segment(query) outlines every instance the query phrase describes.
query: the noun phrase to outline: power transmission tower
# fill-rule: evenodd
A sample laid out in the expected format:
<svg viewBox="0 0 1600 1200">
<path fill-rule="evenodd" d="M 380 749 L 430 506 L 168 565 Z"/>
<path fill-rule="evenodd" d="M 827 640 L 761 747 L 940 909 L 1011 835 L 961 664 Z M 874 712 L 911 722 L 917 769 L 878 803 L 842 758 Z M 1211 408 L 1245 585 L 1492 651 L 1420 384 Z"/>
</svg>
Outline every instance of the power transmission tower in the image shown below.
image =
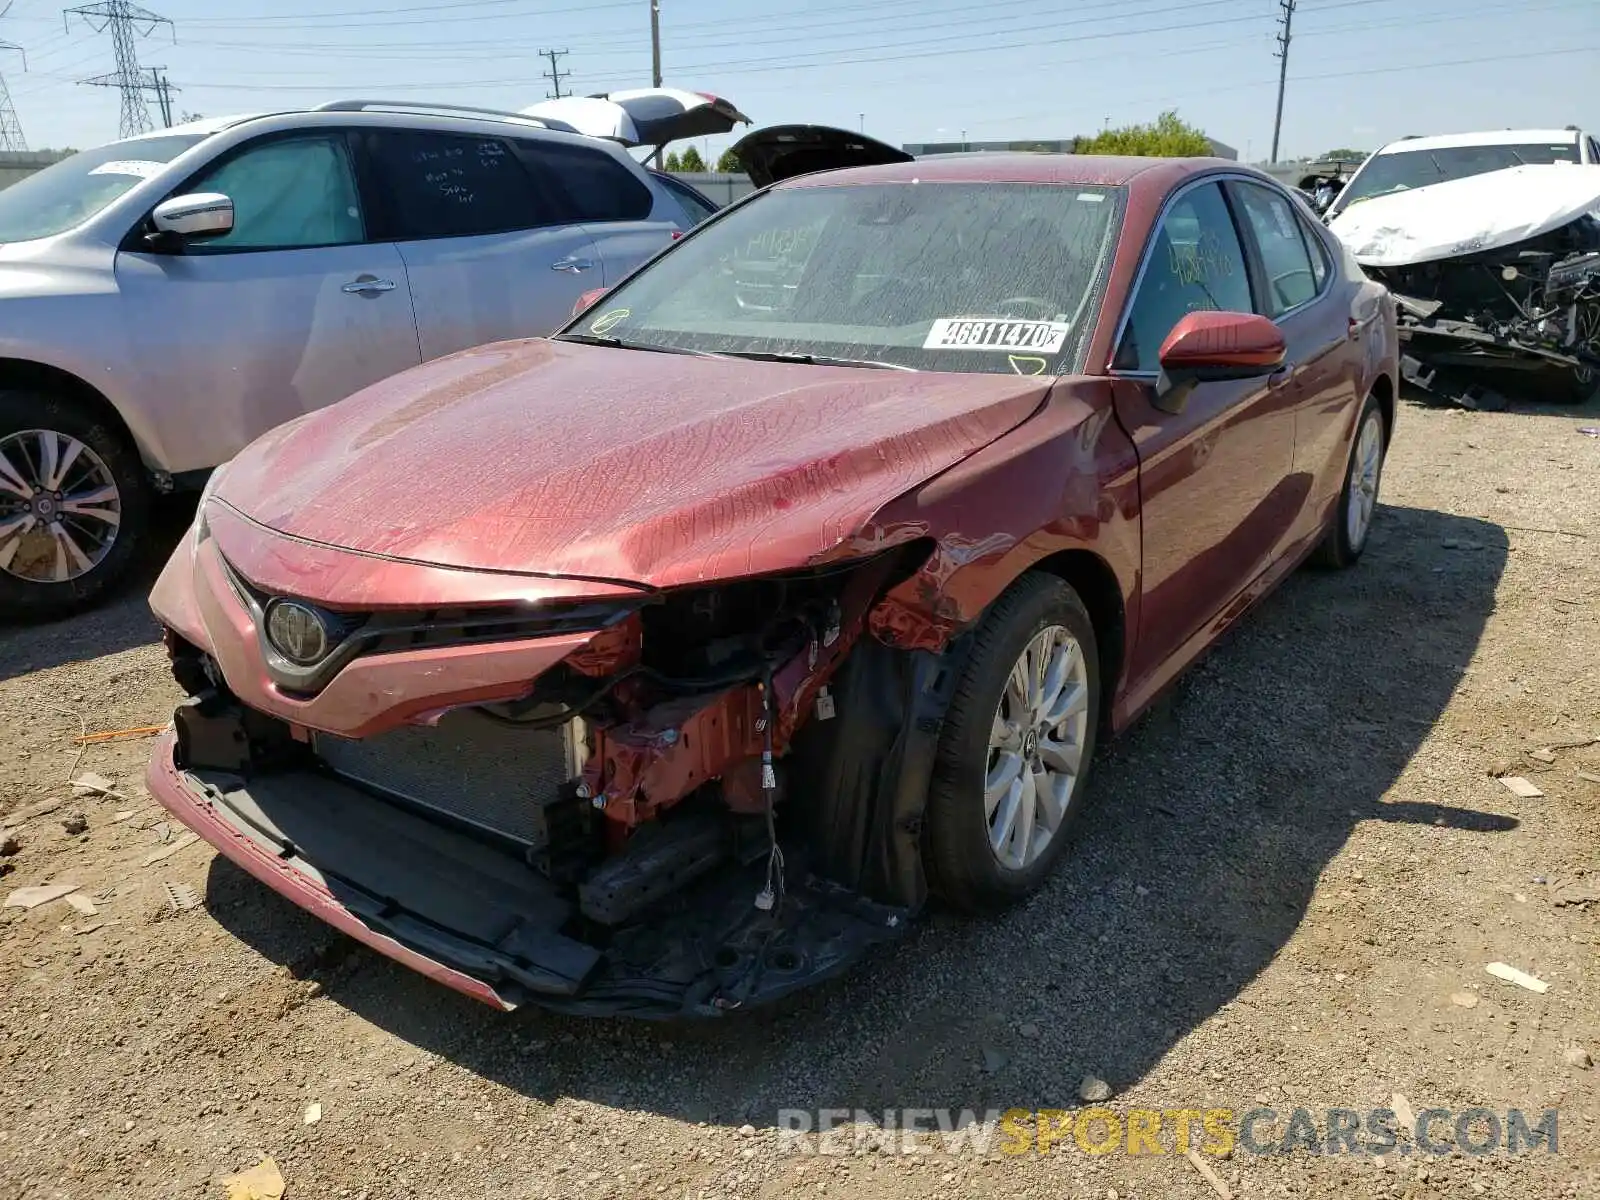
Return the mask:
<svg viewBox="0 0 1600 1200">
<path fill-rule="evenodd" d="M 1292 17 L 1295 11 L 1297 0 L 1279 0 L 1281 32 L 1277 36 L 1277 49 L 1274 54 L 1280 59 L 1280 74 L 1270 160 L 1273 164 L 1278 161 L 1279 146 L 1286 82 L 1288 55 L 1291 38 Z"/>
<path fill-rule="evenodd" d="M 553 91 L 546 94 L 551 98 L 562 98 L 564 94 L 562 90 L 562 81 L 570 77 L 571 73 L 558 71 L 557 66 L 558 59 L 567 55 L 568 50 L 539 50 L 539 56 L 549 58 L 550 67 L 543 75 L 552 81 Z"/>
<path fill-rule="evenodd" d="M 27 149 L 25 138 L 10 98 L 4 78 L 0 75 L 0 151 L 21 151 Z M 26 58 L 21 46 L 7 41 L 0 41 L 0 50 L 14 50 L 23 54 L 23 64 L 26 71 Z M 5 17 L 12 5 L 8 3 L 0 11 L 0 17 Z"/>
<path fill-rule="evenodd" d="M 662 86 L 661 48 L 660 31 L 660 11 L 659 0 L 650 0 L 652 51 L 652 76 L 653 86 L 658 88 Z"/>
<path fill-rule="evenodd" d="M 128 137 L 149 131 L 152 126 L 143 92 L 155 89 L 139 66 L 135 46 L 135 38 L 147 36 L 163 23 L 172 29 L 170 20 L 126 0 L 100 0 L 96 3 L 64 10 L 64 22 L 70 26 L 70 17 L 78 15 L 96 32 L 111 30 L 116 68 L 113 73 L 79 81 L 84 84 L 117 87 L 121 93 L 120 137 Z"/>
</svg>

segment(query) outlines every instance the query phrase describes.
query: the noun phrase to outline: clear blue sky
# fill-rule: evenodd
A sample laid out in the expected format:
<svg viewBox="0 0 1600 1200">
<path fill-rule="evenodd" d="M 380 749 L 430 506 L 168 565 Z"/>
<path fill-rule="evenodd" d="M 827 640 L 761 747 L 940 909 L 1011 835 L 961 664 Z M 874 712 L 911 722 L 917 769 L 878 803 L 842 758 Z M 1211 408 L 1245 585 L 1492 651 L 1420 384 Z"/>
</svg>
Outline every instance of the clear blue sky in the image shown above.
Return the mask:
<svg viewBox="0 0 1600 1200">
<path fill-rule="evenodd" d="M 1277 0 L 810 0 L 661 0 L 665 83 L 725 95 L 760 124 L 805 121 L 857 127 L 892 143 L 1066 136 L 1153 117 L 1167 107 L 1258 160 L 1269 148 L 1278 64 L 1272 56 Z M 149 0 L 149 7 L 173 21 L 137 41 L 141 64 L 166 67 L 180 110 L 215 115 L 297 106 L 340 96 L 416 97 L 518 109 L 547 95 L 542 49 L 567 49 L 565 87 L 586 93 L 650 83 L 649 0 L 321 0 Z M 1347 146 L 1368 149 L 1404 134 L 1529 125 L 1600 127 L 1600 0 L 1300 0 L 1295 19 L 1282 158 Z M 17 0 L 0 23 L 0 38 L 25 47 L 0 59 L 29 146 L 90 146 L 117 136 L 118 93 L 73 82 L 113 68 L 112 40 L 49 0 Z"/>
</svg>

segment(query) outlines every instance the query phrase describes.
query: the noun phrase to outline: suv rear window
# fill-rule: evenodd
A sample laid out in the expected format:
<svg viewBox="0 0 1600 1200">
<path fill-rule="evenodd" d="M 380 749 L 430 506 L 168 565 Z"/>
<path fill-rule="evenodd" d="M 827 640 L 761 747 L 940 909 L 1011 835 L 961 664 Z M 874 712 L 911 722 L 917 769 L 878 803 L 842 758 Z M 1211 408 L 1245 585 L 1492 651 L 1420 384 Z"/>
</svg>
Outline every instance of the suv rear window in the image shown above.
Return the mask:
<svg viewBox="0 0 1600 1200">
<path fill-rule="evenodd" d="M 554 141 L 519 140 L 518 149 L 544 186 L 557 191 L 567 199 L 571 220 L 585 222 L 640 220 L 649 217 L 653 204 L 652 192 L 631 172 L 606 152 Z"/>
<path fill-rule="evenodd" d="M 387 207 L 392 236 L 401 240 L 478 235 L 505 232 L 556 223 L 558 217 L 549 201 L 538 193 L 523 166 L 506 142 L 498 138 L 414 131 L 382 132 L 371 135 L 371 157 L 379 186 Z"/>
</svg>

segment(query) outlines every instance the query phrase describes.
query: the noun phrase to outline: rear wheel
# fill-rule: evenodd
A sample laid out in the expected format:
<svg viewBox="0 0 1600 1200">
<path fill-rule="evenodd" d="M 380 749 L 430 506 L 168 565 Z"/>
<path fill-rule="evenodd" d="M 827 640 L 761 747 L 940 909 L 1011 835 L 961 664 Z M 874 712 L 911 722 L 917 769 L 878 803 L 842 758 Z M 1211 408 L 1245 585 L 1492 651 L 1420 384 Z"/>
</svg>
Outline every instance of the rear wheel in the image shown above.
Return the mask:
<svg viewBox="0 0 1600 1200">
<path fill-rule="evenodd" d="M 1331 525 L 1311 557 L 1318 566 L 1342 568 L 1355 564 L 1364 550 L 1375 515 L 1387 445 L 1386 423 L 1377 397 L 1369 396 L 1360 414 L 1339 501 Z"/>
<path fill-rule="evenodd" d="M 85 406 L 59 396 L 32 393 L 0 392 L 0 618 L 33 618 L 63 615 L 95 601 L 127 572 L 146 531 L 149 498 L 141 462 L 124 435 Z"/>
<path fill-rule="evenodd" d="M 1042 883 L 1063 855 L 1079 812 L 1097 731 L 1100 696 L 1100 673 L 1095 631 L 1085 606 L 1073 588 L 1053 576 L 1027 575 L 995 602 L 978 628 L 942 733 L 928 807 L 928 867 L 935 892 L 954 907 L 975 912 L 995 911 L 1027 895 Z"/>
</svg>

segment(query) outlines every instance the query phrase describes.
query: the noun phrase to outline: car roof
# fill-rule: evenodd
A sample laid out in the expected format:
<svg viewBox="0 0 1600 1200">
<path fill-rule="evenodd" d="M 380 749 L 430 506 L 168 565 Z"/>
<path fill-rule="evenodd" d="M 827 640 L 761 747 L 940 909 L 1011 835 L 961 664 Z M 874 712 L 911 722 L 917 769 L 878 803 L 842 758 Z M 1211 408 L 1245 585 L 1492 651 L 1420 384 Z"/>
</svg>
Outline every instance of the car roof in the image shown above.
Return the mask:
<svg viewBox="0 0 1600 1200">
<path fill-rule="evenodd" d="M 1228 169 L 1254 175 L 1261 174 L 1235 161 L 1213 158 L 1166 158 L 1034 153 L 989 153 L 937 156 L 904 163 L 849 168 L 799 176 L 776 185 L 781 188 L 912 182 L 965 182 L 1054 184 L 1088 186 L 1130 186 L 1136 190 L 1165 192 L 1186 177 L 1211 170 Z"/>
<path fill-rule="evenodd" d="M 1574 143 L 1580 135 L 1579 131 L 1572 129 L 1535 128 L 1494 130 L 1407 138 L 1386 145 L 1376 152 L 1380 155 L 1412 151 L 1464 147 L 1548 143 L 1565 145 Z"/>
</svg>

